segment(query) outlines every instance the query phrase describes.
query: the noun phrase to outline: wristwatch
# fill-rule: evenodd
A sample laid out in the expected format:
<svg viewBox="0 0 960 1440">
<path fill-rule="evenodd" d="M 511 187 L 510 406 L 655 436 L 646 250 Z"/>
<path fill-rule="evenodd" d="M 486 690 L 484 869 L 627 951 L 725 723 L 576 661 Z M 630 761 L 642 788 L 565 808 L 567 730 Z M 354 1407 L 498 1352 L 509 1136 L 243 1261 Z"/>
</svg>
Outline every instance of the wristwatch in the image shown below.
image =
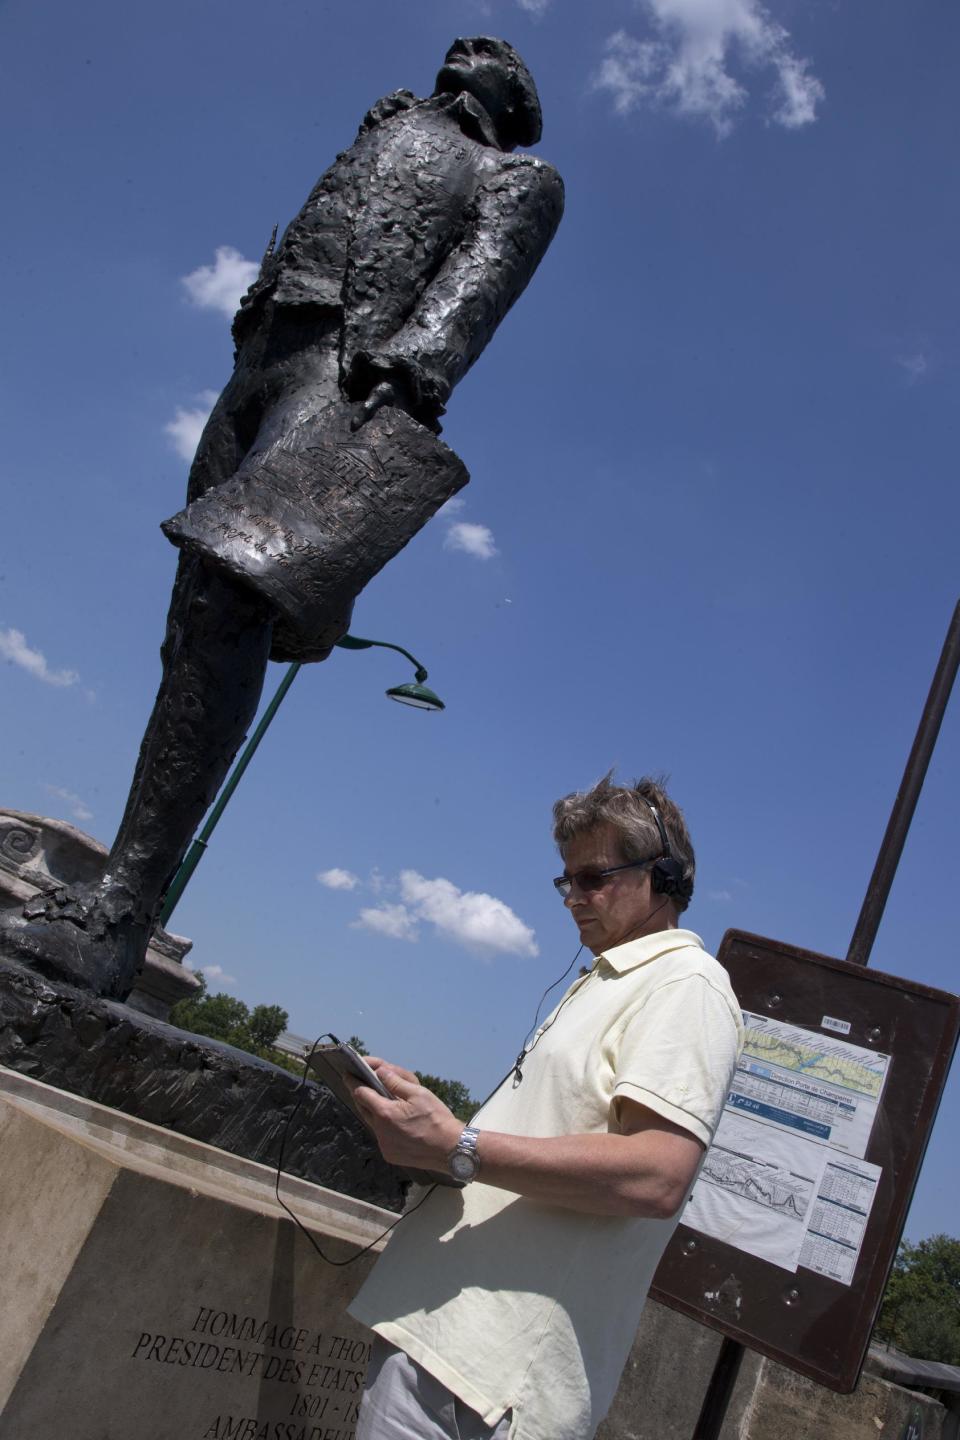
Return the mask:
<svg viewBox="0 0 960 1440">
<path fill-rule="evenodd" d="M 448 1157 L 448 1164 L 451 1175 L 458 1181 L 465 1184 L 475 1180 L 480 1171 L 480 1162 L 477 1153 L 477 1146 L 480 1130 L 468 1125 L 462 1132 L 457 1145 Z"/>
</svg>

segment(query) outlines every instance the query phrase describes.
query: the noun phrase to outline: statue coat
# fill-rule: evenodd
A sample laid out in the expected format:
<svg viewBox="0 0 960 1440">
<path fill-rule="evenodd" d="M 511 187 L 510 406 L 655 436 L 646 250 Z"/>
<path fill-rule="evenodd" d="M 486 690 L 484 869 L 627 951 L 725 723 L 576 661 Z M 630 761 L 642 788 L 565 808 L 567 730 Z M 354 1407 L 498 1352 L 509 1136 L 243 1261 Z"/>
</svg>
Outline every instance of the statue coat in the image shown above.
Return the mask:
<svg viewBox="0 0 960 1440">
<path fill-rule="evenodd" d="M 468 477 L 453 453 L 430 438 L 453 387 L 472 365 L 537 268 L 563 213 L 563 185 L 554 167 L 533 155 L 504 153 L 485 108 L 467 92 L 421 100 L 402 90 L 379 101 L 368 114 L 353 145 L 322 176 L 244 298 L 234 322 L 235 370 L 205 428 L 190 475 L 187 510 L 163 525 L 168 537 L 274 601 L 283 596 L 271 649 L 273 659 L 322 659 L 348 624 L 353 600 L 366 582 Z M 360 402 L 381 382 L 391 382 L 415 421 L 428 428 L 420 442 L 408 432 L 392 490 L 381 479 L 390 473 L 389 436 L 364 456 L 350 436 Z M 373 477 L 364 494 L 352 491 L 350 473 Z M 344 437 L 343 464 L 329 449 Z M 298 606 L 297 585 L 312 599 Z"/>
</svg>

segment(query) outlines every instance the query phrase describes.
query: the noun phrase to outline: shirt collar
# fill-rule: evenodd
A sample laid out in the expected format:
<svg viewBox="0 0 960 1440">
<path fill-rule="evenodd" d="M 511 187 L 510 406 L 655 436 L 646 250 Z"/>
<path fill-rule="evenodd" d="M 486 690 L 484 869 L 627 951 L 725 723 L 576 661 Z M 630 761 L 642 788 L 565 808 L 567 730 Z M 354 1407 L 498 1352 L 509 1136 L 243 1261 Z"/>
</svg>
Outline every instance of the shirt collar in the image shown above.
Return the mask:
<svg viewBox="0 0 960 1440">
<path fill-rule="evenodd" d="M 457 94 L 444 93 L 430 98 L 433 104 L 456 120 L 464 134 L 481 143 L 501 151 L 502 147 L 498 139 L 493 120 L 486 108 L 468 91 L 462 91 Z"/>
<path fill-rule="evenodd" d="M 620 975 L 672 951 L 688 947 L 704 948 L 702 940 L 693 932 L 683 929 L 669 929 L 659 931 L 601 952 L 595 963 L 604 962 Z"/>
</svg>

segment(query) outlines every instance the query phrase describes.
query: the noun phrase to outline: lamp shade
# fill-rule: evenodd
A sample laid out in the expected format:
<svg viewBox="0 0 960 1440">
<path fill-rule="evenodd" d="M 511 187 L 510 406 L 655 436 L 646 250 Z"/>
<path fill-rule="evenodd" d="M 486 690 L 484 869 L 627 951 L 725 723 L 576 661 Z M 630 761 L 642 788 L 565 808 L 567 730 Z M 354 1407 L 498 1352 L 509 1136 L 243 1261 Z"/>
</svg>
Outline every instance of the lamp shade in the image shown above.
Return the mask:
<svg viewBox="0 0 960 1440">
<path fill-rule="evenodd" d="M 407 683 L 389 689 L 385 692 L 387 697 L 400 703 L 416 708 L 434 711 L 443 711 L 445 707 L 444 702 L 430 689 L 424 685 L 417 683 Z"/>
</svg>

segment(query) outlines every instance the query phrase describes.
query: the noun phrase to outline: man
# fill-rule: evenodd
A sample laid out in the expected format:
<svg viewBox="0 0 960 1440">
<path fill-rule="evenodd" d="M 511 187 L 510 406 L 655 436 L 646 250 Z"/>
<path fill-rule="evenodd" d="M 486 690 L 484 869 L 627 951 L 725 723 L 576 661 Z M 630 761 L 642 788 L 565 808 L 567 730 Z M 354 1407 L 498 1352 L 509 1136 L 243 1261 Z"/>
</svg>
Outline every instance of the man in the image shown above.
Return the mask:
<svg viewBox="0 0 960 1440">
<path fill-rule="evenodd" d="M 347 629 L 354 599 L 364 585 L 450 495 L 429 489 L 421 459 L 433 444 L 455 463 L 454 489 L 467 478 L 455 456 L 431 439 L 450 393 L 481 352 L 534 273 L 561 218 L 564 188 L 555 170 L 537 157 L 510 153 L 539 139 L 542 119 L 535 84 L 519 56 L 504 40 L 476 37 L 453 42 L 428 100 L 402 90 L 384 98 L 366 116 L 354 143 L 321 178 L 245 297 L 235 322 L 236 369 L 207 422 L 189 477 L 189 509 L 164 527 L 176 544 L 185 546 L 168 616 L 161 685 L 143 742 L 126 809 L 100 884 L 31 901 L 25 916 L 0 921 L 0 948 L 49 974 L 105 995 L 124 997 L 133 983 L 169 883 L 249 728 L 259 701 L 267 660 L 323 660 Z M 416 455 L 398 495 L 363 452 L 363 434 L 392 409 L 414 434 Z M 263 558 L 278 533 L 291 542 L 276 564 L 287 606 L 278 610 Z M 317 523 L 317 455 L 330 453 L 331 436 L 340 438 L 324 500 L 331 503 Z M 302 509 L 300 530 L 272 485 L 281 470 Z M 240 531 L 252 535 L 246 572 L 231 568 L 231 540 Z M 327 536 L 311 569 L 301 563 L 311 525 Z M 239 517 L 229 511 L 240 484 Z"/>
<path fill-rule="evenodd" d="M 360 1085 L 352 1086 L 387 1161 L 475 1178 L 464 1189 L 436 1188 L 398 1227 L 350 1311 L 378 1333 L 356 1440 L 456 1440 L 587 1440 L 605 1414 L 619 1380 L 657 1263 L 678 1219 L 726 1099 L 742 1037 L 740 1012 L 725 972 L 677 922 L 693 891 L 694 855 L 682 814 L 659 785 L 645 778 L 629 788 L 613 784 L 609 775 L 591 790 L 568 795 L 554 806 L 554 833 L 565 867 L 556 884 L 594 961 L 534 1035 L 523 1057 L 466 1128 L 408 1071 L 379 1060 L 370 1061 L 395 1098 L 389 1101 Z"/>
</svg>

